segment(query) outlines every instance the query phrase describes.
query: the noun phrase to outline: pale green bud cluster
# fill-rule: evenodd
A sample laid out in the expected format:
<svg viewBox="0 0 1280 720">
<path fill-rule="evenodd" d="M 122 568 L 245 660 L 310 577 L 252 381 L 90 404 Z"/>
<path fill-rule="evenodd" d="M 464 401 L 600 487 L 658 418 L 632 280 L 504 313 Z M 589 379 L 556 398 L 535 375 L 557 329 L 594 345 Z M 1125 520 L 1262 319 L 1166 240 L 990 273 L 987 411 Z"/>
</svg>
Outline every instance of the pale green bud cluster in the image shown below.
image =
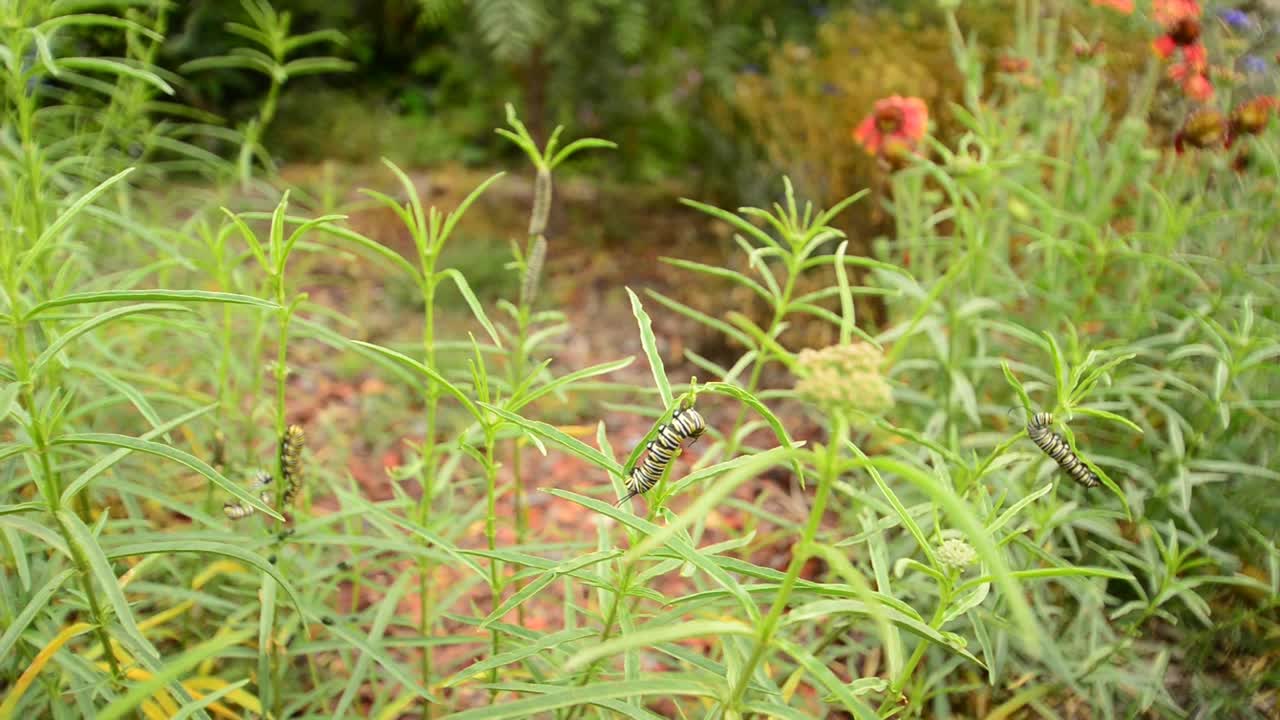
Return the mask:
<svg viewBox="0 0 1280 720">
<path fill-rule="evenodd" d="M 804 349 L 797 357 L 796 375 L 800 376 L 795 386 L 796 392 L 812 403 L 832 410 L 854 410 L 873 415 L 881 414 L 893 405 L 892 391 L 882 372 L 884 359 L 882 351 L 867 343 L 854 343 L 845 345 L 832 346 L 818 350 Z"/>
<path fill-rule="evenodd" d="M 953 538 L 946 538 L 936 550 L 936 557 L 941 564 L 955 571 L 962 571 L 977 561 L 977 555 L 973 547 L 963 539 Z"/>
</svg>

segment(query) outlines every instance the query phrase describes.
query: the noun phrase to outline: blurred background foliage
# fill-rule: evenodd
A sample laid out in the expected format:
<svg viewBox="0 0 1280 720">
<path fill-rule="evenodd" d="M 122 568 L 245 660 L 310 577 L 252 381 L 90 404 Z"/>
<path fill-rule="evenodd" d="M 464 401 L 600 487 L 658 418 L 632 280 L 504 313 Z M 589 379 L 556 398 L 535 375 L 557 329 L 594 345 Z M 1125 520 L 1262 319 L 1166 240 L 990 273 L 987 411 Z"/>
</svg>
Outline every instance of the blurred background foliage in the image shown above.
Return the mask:
<svg viewBox="0 0 1280 720">
<path fill-rule="evenodd" d="M 275 129 L 264 138 L 278 159 L 360 161 L 383 154 L 409 166 L 453 162 L 480 164 L 513 159 L 512 150 L 489 131 L 490 120 L 506 101 L 515 102 L 536 136 L 561 123 L 619 142 L 619 154 L 579 169 L 597 175 L 603 170 L 627 181 L 657 182 L 676 177 L 706 196 L 763 198 L 776 171 L 791 172 L 800 190 L 828 202 L 871 183 L 870 162 L 852 146 L 849 132 L 877 96 L 912 93 L 929 101 L 943 138 L 948 130 L 946 106 L 960 86 L 940 12 L 930 4 L 902 2 L 776 2 L 769 0 L 678 0 L 654 4 L 604 0 L 370 0 L 337 3 L 326 0 L 280 0 L 274 8 L 289 15 L 295 34 L 339 27 L 347 43 L 332 53 L 355 63 L 352 72 L 305 78 L 284 88 Z M 243 39 L 226 31 L 227 22 L 244 22 L 244 10 L 236 0 L 195 0 L 175 7 L 158 63 L 171 68 L 243 45 Z M 269 87 L 266 78 L 228 68 L 188 77 L 178 91 L 186 104 L 235 120 L 254 112 Z M 965 28 L 981 35 L 989 48 L 1013 42 L 1007 17 L 1014 3 L 994 0 L 964 7 Z M 1123 22 L 1113 32 L 1123 47 Z"/>
</svg>

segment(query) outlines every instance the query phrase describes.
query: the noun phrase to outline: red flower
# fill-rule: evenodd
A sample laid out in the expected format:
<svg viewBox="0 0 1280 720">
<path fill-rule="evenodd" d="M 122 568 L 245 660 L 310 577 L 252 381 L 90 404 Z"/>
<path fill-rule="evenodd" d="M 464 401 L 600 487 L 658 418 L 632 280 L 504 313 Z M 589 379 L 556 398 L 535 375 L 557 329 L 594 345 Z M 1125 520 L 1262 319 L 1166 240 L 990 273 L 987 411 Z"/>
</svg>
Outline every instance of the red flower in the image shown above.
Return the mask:
<svg viewBox="0 0 1280 720">
<path fill-rule="evenodd" d="M 1092 0 L 1093 6 L 1106 7 L 1126 15 L 1131 14 L 1134 9 L 1134 4 L 1133 0 Z"/>
<path fill-rule="evenodd" d="M 1185 49 L 1199 46 L 1203 51 L 1203 46 L 1199 44 L 1200 32 L 1200 24 L 1198 20 L 1191 18 L 1186 18 L 1168 26 L 1166 34 L 1154 41 L 1153 47 L 1158 56 L 1164 59 L 1168 58 L 1180 47 Z"/>
<path fill-rule="evenodd" d="M 1181 46 L 1181 57 L 1180 61 L 1170 66 L 1167 71 L 1168 77 L 1181 85 L 1185 94 L 1189 97 L 1198 101 L 1203 102 L 1213 98 L 1214 88 L 1208 77 L 1208 60 L 1206 48 L 1200 43 Z"/>
<path fill-rule="evenodd" d="M 1153 16 L 1158 23 L 1166 28 L 1170 28 L 1180 21 L 1189 19 L 1198 20 L 1202 15 L 1202 10 L 1197 0 L 1153 0 Z"/>
<path fill-rule="evenodd" d="M 853 131 L 853 139 L 870 154 L 878 155 L 889 141 L 895 141 L 896 147 L 904 144 L 909 148 L 913 148 L 925 135 L 927 130 L 928 114 L 927 107 L 921 98 L 895 96 L 877 100 L 872 111 Z"/>
</svg>

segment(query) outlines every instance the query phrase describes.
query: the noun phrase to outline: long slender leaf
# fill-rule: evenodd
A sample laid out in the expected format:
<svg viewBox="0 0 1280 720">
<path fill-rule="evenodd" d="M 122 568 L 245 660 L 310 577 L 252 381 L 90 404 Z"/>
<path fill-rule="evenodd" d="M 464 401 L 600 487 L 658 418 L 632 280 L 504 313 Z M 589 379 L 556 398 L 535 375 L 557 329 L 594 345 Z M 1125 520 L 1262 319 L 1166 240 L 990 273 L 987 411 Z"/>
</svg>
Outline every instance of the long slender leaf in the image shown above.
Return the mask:
<svg viewBox="0 0 1280 720">
<path fill-rule="evenodd" d="M 648 359 L 654 379 L 663 403 L 663 408 L 672 408 L 673 398 L 669 380 L 666 374 L 665 367 L 658 349 L 656 337 L 653 331 L 651 319 L 644 310 L 641 301 L 630 288 L 625 288 L 631 303 L 633 313 L 639 326 L 642 346 Z"/>
<path fill-rule="evenodd" d="M 257 510 L 275 519 L 283 521 L 284 519 L 278 512 L 239 484 L 229 480 L 202 460 L 184 451 L 162 444 L 129 436 L 104 433 L 80 433 L 59 436 L 53 439 L 51 445 L 100 445 L 127 449 L 168 459 L 195 471 L 235 497 L 251 505 Z"/>
</svg>

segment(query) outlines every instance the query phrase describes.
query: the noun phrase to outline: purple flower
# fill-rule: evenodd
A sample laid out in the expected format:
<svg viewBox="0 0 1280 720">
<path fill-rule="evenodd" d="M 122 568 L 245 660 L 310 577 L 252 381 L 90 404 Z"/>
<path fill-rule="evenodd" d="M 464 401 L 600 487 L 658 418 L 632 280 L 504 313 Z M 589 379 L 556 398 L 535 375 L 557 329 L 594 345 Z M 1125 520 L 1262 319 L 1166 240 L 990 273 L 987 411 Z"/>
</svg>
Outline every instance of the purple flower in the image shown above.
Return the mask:
<svg viewBox="0 0 1280 720">
<path fill-rule="evenodd" d="M 1242 66 L 1245 72 L 1255 74 L 1267 72 L 1267 63 L 1265 59 L 1256 55 L 1246 55 L 1242 60 Z"/>
<path fill-rule="evenodd" d="M 762 73 L 762 69 L 759 65 L 753 64 L 748 64 L 743 67 L 741 71 L 746 74 L 754 75 L 758 75 Z"/>
<path fill-rule="evenodd" d="M 1227 9 L 1220 12 L 1220 16 L 1225 23 L 1235 29 L 1245 29 L 1249 27 L 1252 22 L 1247 13 L 1238 9 Z"/>
</svg>

